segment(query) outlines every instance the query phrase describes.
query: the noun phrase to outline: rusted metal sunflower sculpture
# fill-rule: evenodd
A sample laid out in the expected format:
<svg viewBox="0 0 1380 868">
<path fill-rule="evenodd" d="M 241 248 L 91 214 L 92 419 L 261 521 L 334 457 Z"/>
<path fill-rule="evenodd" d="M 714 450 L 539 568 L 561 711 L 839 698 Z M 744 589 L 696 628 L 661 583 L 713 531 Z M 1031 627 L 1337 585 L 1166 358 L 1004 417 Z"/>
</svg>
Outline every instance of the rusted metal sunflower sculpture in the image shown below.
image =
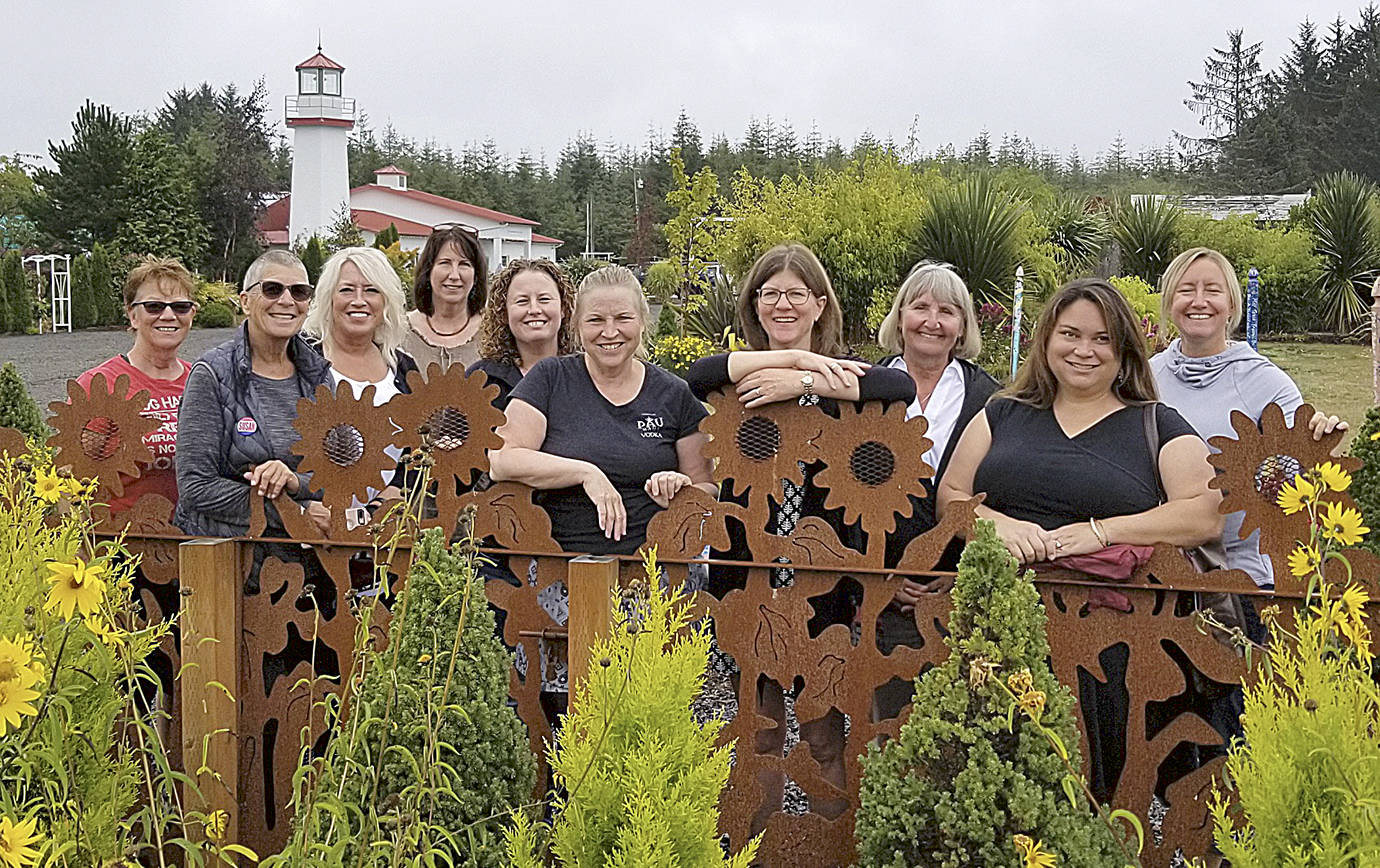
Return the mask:
<svg viewBox="0 0 1380 868">
<path fill-rule="evenodd" d="M 7 453 L 12 459 L 28 453 L 28 449 L 25 435 L 16 429 L 5 427 L 0 427 L 0 454 Z"/>
<path fill-rule="evenodd" d="M 924 436 L 927 424 L 922 415 L 906 422 L 906 406 L 899 401 L 884 409 L 880 402 L 868 402 L 860 408 L 851 404 L 841 404 L 839 422 L 823 427 L 814 443 L 818 453 L 836 457 L 815 479 L 817 484 L 828 489 L 824 509 L 844 508 L 844 522 L 852 524 L 860 519 L 869 536 L 895 530 L 897 513 L 911 512 L 910 495 L 922 495 L 924 490 L 921 480 L 933 476 L 934 471 L 922 458 L 933 442 Z"/>
<path fill-rule="evenodd" d="M 150 397 L 147 389 L 129 396 L 130 376 L 121 374 L 111 385 L 103 374 L 97 373 L 91 381 L 89 390 L 83 389 L 75 379 L 67 382 L 68 400 L 51 402 L 48 407 L 53 416 L 49 423 L 57 432 L 47 441 L 55 450 L 55 465 L 69 467 L 74 475 L 83 478 L 96 477 L 101 482 L 97 500 L 121 496 L 123 489 L 120 473 L 135 479 L 141 475 L 141 464 L 152 464 L 153 456 L 143 439 L 163 425 L 162 421 L 140 415 Z"/>
<path fill-rule="evenodd" d="M 701 422 L 700 428 L 710 439 L 704 450 L 706 456 L 716 463 L 715 478 L 733 482 L 733 490 L 740 494 L 752 491 L 758 500 L 769 494 L 779 502 L 784 499 L 782 481 L 786 480 L 798 485 L 804 485 L 804 472 L 799 463 L 815 461 L 820 457 L 812 443 L 829 418 L 815 410 L 803 411 L 795 402 L 777 403 L 755 408 L 745 408 L 734 393 L 718 392 L 708 402 L 713 412 Z"/>
<path fill-rule="evenodd" d="M 385 475 L 395 469 L 397 463 L 384 450 L 398 438 L 386 407 L 374 408 L 375 386 L 369 385 L 356 400 L 349 384 L 342 382 L 333 389 L 325 384 L 319 385 L 313 398 L 299 399 L 294 426 L 302 437 L 293 447 L 293 453 L 303 457 L 297 471 L 310 475 L 312 488 L 323 490 L 323 503 L 331 508 L 333 529 L 344 532 L 347 512 L 354 497 L 364 502 L 369 500 L 368 488 L 381 489 Z"/>
<path fill-rule="evenodd" d="M 1241 532 L 1242 539 L 1261 528 L 1261 551 L 1272 558 L 1277 581 L 1292 581 L 1285 566 L 1296 541 L 1309 539 L 1307 512 L 1286 515 L 1276 502 L 1283 485 L 1294 482 L 1295 476 L 1321 463 L 1331 461 L 1352 472 L 1362 464 L 1358 458 L 1333 456 L 1332 451 L 1342 440 L 1344 433 L 1338 430 L 1315 442 L 1306 424 L 1315 412 L 1311 405 L 1305 404 L 1297 408 L 1291 428 L 1279 406 L 1271 403 L 1263 412 L 1259 428 L 1245 413 L 1232 412 L 1231 423 L 1237 438 L 1222 436 L 1210 438 L 1209 444 L 1221 451 L 1208 458 L 1219 474 L 1208 484 L 1223 491 L 1224 497 L 1220 510 L 1223 514 L 1245 511 Z"/>
</svg>

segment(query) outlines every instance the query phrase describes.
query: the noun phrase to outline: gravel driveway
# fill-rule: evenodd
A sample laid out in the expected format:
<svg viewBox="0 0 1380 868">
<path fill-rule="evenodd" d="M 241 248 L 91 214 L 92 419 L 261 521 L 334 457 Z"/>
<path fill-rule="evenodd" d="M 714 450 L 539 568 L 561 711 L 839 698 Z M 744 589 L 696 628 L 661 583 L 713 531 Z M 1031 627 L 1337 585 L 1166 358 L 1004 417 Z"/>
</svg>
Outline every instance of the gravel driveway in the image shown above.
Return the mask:
<svg viewBox="0 0 1380 868">
<path fill-rule="evenodd" d="M 45 413 L 49 402 L 67 399 L 66 382 L 86 370 L 130 348 L 133 339 L 129 331 L 121 329 L 87 330 L 53 334 L 0 336 L 0 362 L 13 361 L 20 371 L 31 394 Z M 187 361 L 193 361 L 207 350 L 229 339 L 234 332 L 233 328 L 218 329 L 192 329 L 179 354 Z"/>
</svg>

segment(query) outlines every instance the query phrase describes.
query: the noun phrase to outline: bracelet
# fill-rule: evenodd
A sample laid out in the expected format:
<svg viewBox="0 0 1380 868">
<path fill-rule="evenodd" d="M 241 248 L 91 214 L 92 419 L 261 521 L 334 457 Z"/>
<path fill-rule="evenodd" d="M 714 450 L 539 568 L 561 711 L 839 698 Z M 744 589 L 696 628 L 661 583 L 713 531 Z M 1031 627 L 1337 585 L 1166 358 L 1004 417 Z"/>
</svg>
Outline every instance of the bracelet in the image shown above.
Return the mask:
<svg viewBox="0 0 1380 868">
<path fill-rule="evenodd" d="M 1091 529 L 1101 545 L 1105 548 L 1111 545 L 1109 538 L 1106 533 L 1104 528 L 1099 525 L 1095 517 L 1090 517 L 1089 522 Z"/>
</svg>

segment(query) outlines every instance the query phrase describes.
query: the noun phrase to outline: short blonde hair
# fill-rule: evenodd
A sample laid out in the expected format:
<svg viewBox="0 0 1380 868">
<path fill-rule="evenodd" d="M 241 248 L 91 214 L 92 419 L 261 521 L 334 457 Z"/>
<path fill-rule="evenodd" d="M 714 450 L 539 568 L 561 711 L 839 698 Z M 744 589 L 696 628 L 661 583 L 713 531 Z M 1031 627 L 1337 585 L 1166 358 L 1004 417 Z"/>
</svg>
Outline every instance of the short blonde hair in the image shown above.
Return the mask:
<svg viewBox="0 0 1380 868">
<path fill-rule="evenodd" d="M 635 304 L 640 320 L 640 333 L 636 355 L 640 359 L 648 359 L 648 325 L 651 319 L 650 307 L 642 287 L 635 274 L 625 266 L 611 265 L 593 270 L 583 278 L 576 292 L 574 311 L 574 318 L 576 322 L 576 341 L 583 349 L 578 330 L 578 321 L 585 301 L 590 291 L 613 287 L 624 288 L 630 291 L 636 300 Z"/>
<path fill-rule="evenodd" d="M 320 340 L 323 356 L 330 360 L 334 349 L 332 300 L 341 280 L 341 272 L 345 263 L 353 263 L 359 270 L 367 283 L 380 290 L 384 302 L 382 323 L 375 330 L 374 343 L 380 347 L 386 364 L 396 371 L 399 351 L 406 332 L 406 298 L 400 279 L 387 258 L 380 250 L 370 247 L 349 247 L 340 250 L 327 260 L 320 273 L 317 290 L 313 296 L 303 327 L 303 332 Z"/>
<path fill-rule="evenodd" d="M 160 288 L 170 287 L 181 291 L 189 299 L 195 300 L 195 280 L 187 269 L 176 259 L 158 257 L 147 255 L 138 261 L 128 274 L 123 289 L 123 299 L 126 309 L 132 305 L 140 288 L 146 283 L 151 283 Z"/>
<path fill-rule="evenodd" d="M 900 354 L 904 349 L 904 339 L 901 333 L 901 310 L 926 293 L 940 303 L 957 306 L 961 312 L 962 328 L 951 353 L 951 357 L 968 360 L 978 357 L 981 353 L 982 341 L 973 300 L 963 280 L 949 264 L 923 260 L 913 268 L 895 295 L 889 312 L 879 327 L 878 341 L 889 353 Z"/>
<path fill-rule="evenodd" d="M 1199 259 L 1207 259 L 1217 265 L 1223 273 L 1225 286 L 1229 294 L 1232 309 L 1228 317 L 1227 334 L 1231 335 L 1238 327 L 1242 319 L 1244 302 L 1240 283 L 1232 263 L 1219 251 L 1203 247 L 1195 247 L 1181 253 L 1170 263 L 1159 282 L 1161 297 L 1161 325 L 1167 326 L 1172 324 L 1171 311 L 1174 291 L 1188 269 Z"/>
</svg>

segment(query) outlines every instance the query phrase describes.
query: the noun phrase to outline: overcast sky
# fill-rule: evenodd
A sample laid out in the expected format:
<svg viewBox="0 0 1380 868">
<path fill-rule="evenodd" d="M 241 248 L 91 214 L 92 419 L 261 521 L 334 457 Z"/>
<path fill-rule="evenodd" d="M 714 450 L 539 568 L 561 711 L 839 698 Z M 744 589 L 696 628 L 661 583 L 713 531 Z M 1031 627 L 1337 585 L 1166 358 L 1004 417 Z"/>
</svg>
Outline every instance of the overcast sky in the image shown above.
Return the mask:
<svg viewBox="0 0 1380 868">
<path fill-rule="evenodd" d="M 1224 46 L 1227 29 L 1245 28 L 1247 40 L 1264 42 L 1263 64 L 1272 69 L 1306 15 L 1322 27 L 1339 14 L 1354 22 L 1360 0 L 1104 0 L 1100 2 L 953 0 L 751 3 L 706 0 L 690 3 L 618 3 L 601 0 L 418 3 L 389 0 L 237 0 L 228 4 L 191 0 L 14 0 L 1 30 L 0 152 L 46 155 L 48 140 L 68 137 L 73 114 L 87 98 L 129 113 L 155 110 L 168 90 L 205 81 L 249 87 L 262 76 L 271 94 L 271 118 L 281 131 L 284 95 L 296 91 L 292 67 L 315 52 L 319 27 L 326 55 L 345 66 L 344 89 L 377 129 L 390 122 L 402 134 L 456 148 L 491 137 L 509 156 L 525 149 L 554 163 L 562 145 L 582 130 L 605 142 L 642 144 L 651 128 L 668 134 L 683 106 L 708 140 L 719 131 L 737 141 L 751 117 L 790 121 L 802 140 L 812 125 L 849 145 L 864 131 L 903 143 L 915 119 L 922 149 L 965 143 L 985 127 L 998 142 L 1003 132 L 1017 132 L 1061 153 L 1076 145 L 1086 161 L 1121 133 L 1133 152 L 1197 128 L 1183 102 L 1213 46 Z"/>
</svg>

